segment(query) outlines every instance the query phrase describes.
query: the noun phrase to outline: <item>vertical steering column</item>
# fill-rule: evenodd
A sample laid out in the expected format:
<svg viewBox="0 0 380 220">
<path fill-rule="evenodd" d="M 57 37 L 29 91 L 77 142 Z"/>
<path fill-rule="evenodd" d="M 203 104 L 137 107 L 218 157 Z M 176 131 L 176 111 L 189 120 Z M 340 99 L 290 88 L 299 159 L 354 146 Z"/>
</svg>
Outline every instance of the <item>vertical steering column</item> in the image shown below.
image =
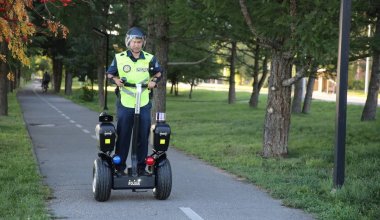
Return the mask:
<svg viewBox="0 0 380 220">
<path fill-rule="evenodd" d="M 137 170 L 137 148 L 139 129 L 140 117 L 140 113 L 141 97 L 142 89 L 141 84 L 136 84 L 136 95 L 135 93 L 136 101 L 135 107 L 134 122 L 133 130 L 132 149 L 131 155 L 132 165 L 132 176 L 134 176 L 134 177 L 138 175 Z"/>
</svg>

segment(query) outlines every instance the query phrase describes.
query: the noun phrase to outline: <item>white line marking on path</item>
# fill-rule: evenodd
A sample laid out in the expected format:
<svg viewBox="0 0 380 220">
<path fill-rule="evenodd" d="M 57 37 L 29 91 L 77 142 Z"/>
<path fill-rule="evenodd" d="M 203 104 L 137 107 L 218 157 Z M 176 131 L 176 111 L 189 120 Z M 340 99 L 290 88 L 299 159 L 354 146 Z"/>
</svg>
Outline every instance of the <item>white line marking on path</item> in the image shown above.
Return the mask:
<svg viewBox="0 0 380 220">
<path fill-rule="evenodd" d="M 75 124 L 76 127 L 81 128 L 84 133 L 90 134 L 90 131 L 84 128 L 83 127 L 82 125 L 78 124 L 75 123 L 77 122 L 73 120 L 59 109 L 48 101 L 47 99 L 36 92 L 36 85 L 33 90 L 32 90 L 35 95 L 47 104 L 52 108 L 58 112 L 63 117 L 67 119 L 71 123 Z M 97 140 L 97 137 L 95 135 L 91 135 L 92 138 L 96 140 Z M 49 124 L 50 125 L 45 125 L 43 126 L 49 127 L 53 126 Z"/>
<path fill-rule="evenodd" d="M 178 207 L 182 210 L 181 211 L 185 213 L 187 217 L 188 217 L 192 220 L 202 220 L 204 219 L 200 216 L 190 208 L 188 207 Z"/>
</svg>

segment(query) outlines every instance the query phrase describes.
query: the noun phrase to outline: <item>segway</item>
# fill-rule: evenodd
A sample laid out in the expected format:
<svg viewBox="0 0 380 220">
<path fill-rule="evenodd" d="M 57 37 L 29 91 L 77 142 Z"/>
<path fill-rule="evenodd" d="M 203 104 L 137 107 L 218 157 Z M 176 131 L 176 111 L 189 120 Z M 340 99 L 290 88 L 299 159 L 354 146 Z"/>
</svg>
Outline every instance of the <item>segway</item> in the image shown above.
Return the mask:
<svg viewBox="0 0 380 220">
<path fill-rule="evenodd" d="M 152 152 L 145 160 L 147 168 L 146 172 L 142 173 L 137 173 L 137 141 L 139 129 L 140 107 L 140 100 L 142 89 L 148 86 L 144 84 L 136 84 L 124 83 L 124 87 L 136 87 L 136 98 L 133 130 L 131 158 L 131 167 L 128 167 L 127 172 L 123 176 L 116 172 L 115 166 L 121 162 L 119 156 L 113 153 L 115 146 L 116 134 L 116 130 L 113 124 L 113 117 L 106 112 L 102 112 L 99 117 L 99 123 L 96 127 L 95 130 L 98 141 L 98 150 L 99 148 L 98 158 L 94 161 L 93 172 L 93 180 L 92 187 L 95 200 L 102 202 L 110 199 L 111 189 L 115 190 L 128 189 L 136 192 L 139 190 L 153 189 L 153 194 L 156 199 L 161 200 L 165 200 L 170 196 L 172 185 L 172 176 L 170 163 L 167 157 L 166 152 L 168 149 L 171 131 L 170 127 L 165 121 L 165 113 L 156 113 L 156 124 L 152 125 L 151 134 L 153 139 L 152 144 Z"/>
</svg>

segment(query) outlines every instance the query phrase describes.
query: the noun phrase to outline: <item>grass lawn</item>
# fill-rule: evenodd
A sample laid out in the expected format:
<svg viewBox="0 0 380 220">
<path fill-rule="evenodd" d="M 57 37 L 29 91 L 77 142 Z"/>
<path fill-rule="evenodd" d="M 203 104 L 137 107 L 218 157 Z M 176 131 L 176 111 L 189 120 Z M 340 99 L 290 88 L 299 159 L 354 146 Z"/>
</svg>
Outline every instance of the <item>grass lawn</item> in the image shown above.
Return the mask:
<svg viewBox="0 0 380 220">
<path fill-rule="evenodd" d="M 30 139 L 23 120 L 22 114 L 14 93 L 8 94 L 9 109 L 9 116 L 0 116 L 0 205 L 0 219 L 50 219 L 45 202 L 49 195 L 49 189 L 42 185 L 42 178 L 39 174 Z"/>
<path fill-rule="evenodd" d="M 188 99 L 188 90 L 180 91 L 180 96 L 167 95 L 167 120 L 173 130 L 171 145 L 184 152 L 195 156 L 211 164 L 243 178 L 268 192 L 275 198 L 281 199 L 286 206 L 300 208 L 312 213 L 319 219 L 380 219 L 380 121 L 380 111 L 377 112 L 378 121 L 370 122 L 360 122 L 362 106 L 349 105 L 347 109 L 346 159 L 345 185 L 340 189 L 334 191 L 333 180 L 335 130 L 335 103 L 318 101 L 313 101 L 310 114 L 292 115 L 288 147 L 290 152 L 287 158 L 265 159 L 260 156 L 262 148 L 264 118 L 265 114 L 266 94 L 260 97 L 260 104 L 258 109 L 252 109 L 248 107 L 249 92 L 237 92 L 237 103 L 232 105 L 227 104 L 227 92 L 219 91 L 208 91 L 197 88 L 194 92 L 192 100 Z M 108 105 L 110 113 L 114 113 L 114 95 L 110 91 Z M 89 103 L 81 103 L 99 111 L 96 101 Z M 71 98 L 78 101 L 78 89 Z"/>
</svg>

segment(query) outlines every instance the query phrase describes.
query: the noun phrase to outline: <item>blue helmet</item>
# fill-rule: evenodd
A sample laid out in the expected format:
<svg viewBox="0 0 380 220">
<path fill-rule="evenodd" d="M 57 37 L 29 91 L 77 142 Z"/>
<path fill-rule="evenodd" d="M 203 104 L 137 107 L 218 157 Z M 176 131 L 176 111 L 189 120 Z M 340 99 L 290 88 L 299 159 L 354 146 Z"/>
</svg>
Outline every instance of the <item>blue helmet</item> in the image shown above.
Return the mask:
<svg viewBox="0 0 380 220">
<path fill-rule="evenodd" d="M 130 41 L 133 39 L 142 39 L 143 41 L 143 47 L 145 46 L 146 42 L 146 37 L 143 31 L 140 29 L 136 27 L 133 27 L 129 29 L 126 35 L 125 40 L 126 47 L 129 48 Z"/>
</svg>

